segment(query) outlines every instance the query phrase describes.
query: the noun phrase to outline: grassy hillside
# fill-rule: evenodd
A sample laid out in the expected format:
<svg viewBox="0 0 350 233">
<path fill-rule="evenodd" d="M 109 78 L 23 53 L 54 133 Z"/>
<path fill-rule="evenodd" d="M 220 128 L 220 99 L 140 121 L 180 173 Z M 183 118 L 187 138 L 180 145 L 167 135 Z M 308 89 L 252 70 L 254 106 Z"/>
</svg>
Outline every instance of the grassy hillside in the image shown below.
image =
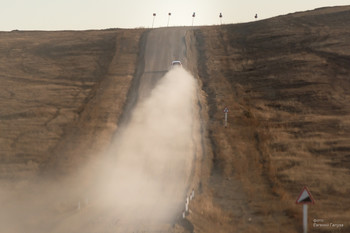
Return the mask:
<svg viewBox="0 0 350 233">
<path fill-rule="evenodd" d="M 115 131 L 116 123 L 123 106 L 135 69 L 138 51 L 138 44 L 142 30 L 107 30 L 105 31 L 91 31 L 75 32 L 71 31 L 45 32 L 26 32 L 22 31 L 0 32 L 0 178 L 8 180 L 28 178 L 36 174 L 40 169 L 49 166 L 49 170 L 67 169 L 68 164 L 87 156 L 109 142 L 110 135 Z"/>
<path fill-rule="evenodd" d="M 174 228 L 174 232 L 194 231 L 199 232 L 301 232 L 301 207 L 294 203 L 303 186 L 308 186 L 317 204 L 309 207 L 309 232 L 350 232 L 350 199 L 348 195 L 350 191 L 350 84 L 350 7 L 336 7 L 303 12 L 245 24 L 192 28 L 186 39 L 196 44 L 196 48 L 189 47 L 187 53 L 190 70 L 197 71 L 205 99 L 200 105 L 208 136 L 203 142 L 208 142 L 202 161 L 195 163 L 203 168 L 195 177 L 201 180 L 195 199 L 191 204 L 189 216 Z M 106 30 L 102 31 L 66 32 L 0 32 L 0 181 L 22 181 L 40 174 L 73 171 L 81 163 L 105 148 L 116 130 L 124 108 L 129 108 L 127 97 L 137 72 L 138 59 L 144 48 L 145 30 Z M 313 219 L 321 219 L 326 223 L 345 224 L 339 229 L 330 227 L 316 228 L 312 226 Z M 229 107 L 228 128 L 224 127 L 223 108 Z M 208 118 L 203 114 L 208 109 Z"/>
<path fill-rule="evenodd" d="M 222 229 L 228 229 L 234 232 L 301 232 L 301 206 L 295 206 L 295 200 L 304 185 L 308 186 L 316 202 L 309 210 L 309 225 L 313 219 L 322 219 L 326 222 L 341 223 L 345 224 L 341 232 L 348 232 L 350 228 L 347 224 L 350 220 L 349 206 L 350 178 L 350 30 L 348 23 L 350 19 L 350 7 L 322 8 L 314 11 L 292 14 L 252 23 L 201 28 L 195 31 L 198 49 L 200 53 L 198 64 L 199 75 L 202 79 L 204 89 L 208 96 L 209 114 L 208 130 L 213 150 L 213 167 L 208 185 L 211 190 L 214 206 L 221 208 L 217 217 L 214 212 L 208 217 L 214 223 L 219 221 Z M 225 105 L 230 109 L 227 129 L 223 124 Z M 330 232 L 332 228 L 310 228 L 310 232 Z"/>
</svg>

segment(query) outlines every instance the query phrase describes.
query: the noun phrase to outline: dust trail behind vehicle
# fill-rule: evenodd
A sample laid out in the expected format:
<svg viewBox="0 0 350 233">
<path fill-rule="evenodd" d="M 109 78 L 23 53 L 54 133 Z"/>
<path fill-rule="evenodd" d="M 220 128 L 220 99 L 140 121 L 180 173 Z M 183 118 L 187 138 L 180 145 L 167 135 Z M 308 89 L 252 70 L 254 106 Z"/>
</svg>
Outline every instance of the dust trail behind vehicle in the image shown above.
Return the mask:
<svg viewBox="0 0 350 233">
<path fill-rule="evenodd" d="M 185 29 L 178 29 L 170 30 L 153 30 L 149 35 L 144 58 L 145 63 L 141 73 L 140 79 L 135 89 L 130 92 L 137 99 L 137 103 L 131 106 L 125 114 L 126 121 L 122 121 L 124 125 L 118 125 L 119 129 L 109 148 L 100 154 L 92 155 L 78 155 L 82 157 L 91 158 L 88 164 L 82 169 L 77 169 L 76 174 L 70 174 L 58 180 L 44 177 L 16 187 L 7 188 L 2 186 L 0 190 L 0 203 L 2 207 L 0 214 L 0 232 L 18 232 L 37 233 L 50 232 L 54 233 L 71 232 L 132 232 L 139 231 L 152 232 L 156 230 L 166 233 L 176 218 L 180 218 L 185 205 L 185 194 L 190 182 L 196 150 L 196 141 L 200 134 L 195 125 L 198 117 L 196 80 L 186 71 L 182 68 L 175 68 L 168 71 L 171 60 L 180 59 L 186 67 L 186 46 L 184 42 Z"/>
<path fill-rule="evenodd" d="M 193 77 L 182 68 L 175 68 L 166 74 L 152 91 L 149 97 L 137 104 L 125 129 L 115 140 L 102 167 L 96 195 L 101 205 L 109 208 L 114 211 L 129 223 L 134 221 L 169 221 L 179 214 L 183 207 L 185 193 L 191 171 L 194 153 L 193 136 L 193 115 L 195 100 L 196 83 Z"/>
<path fill-rule="evenodd" d="M 2 205 L 0 230 L 6 232 L 20 232 L 37 233 L 50 232 L 54 233 L 69 232 L 130 232 L 139 231 L 152 232 L 156 230 L 164 232 L 168 231 L 176 219 L 181 217 L 185 202 L 185 195 L 189 184 L 195 152 L 194 138 L 200 134 L 193 127 L 196 105 L 196 81 L 188 72 L 181 68 L 174 68 L 164 76 L 150 93 L 149 97 L 139 102 L 134 109 L 127 124 L 114 140 L 103 156 L 96 156 L 84 170 L 75 177 L 69 177 L 64 181 L 60 182 L 50 181 L 46 183 L 31 184 L 26 188 L 19 190 L 15 196 L 2 195 L 0 201 Z"/>
</svg>

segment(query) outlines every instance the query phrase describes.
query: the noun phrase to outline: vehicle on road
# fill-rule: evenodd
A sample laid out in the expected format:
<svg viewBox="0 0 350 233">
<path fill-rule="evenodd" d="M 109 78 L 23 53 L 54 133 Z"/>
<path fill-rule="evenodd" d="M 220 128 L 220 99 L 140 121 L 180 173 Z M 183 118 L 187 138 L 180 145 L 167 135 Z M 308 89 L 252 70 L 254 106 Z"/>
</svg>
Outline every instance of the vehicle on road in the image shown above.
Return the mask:
<svg viewBox="0 0 350 233">
<path fill-rule="evenodd" d="M 182 65 L 181 61 L 172 61 L 172 68 L 177 67 L 182 67 Z"/>
</svg>

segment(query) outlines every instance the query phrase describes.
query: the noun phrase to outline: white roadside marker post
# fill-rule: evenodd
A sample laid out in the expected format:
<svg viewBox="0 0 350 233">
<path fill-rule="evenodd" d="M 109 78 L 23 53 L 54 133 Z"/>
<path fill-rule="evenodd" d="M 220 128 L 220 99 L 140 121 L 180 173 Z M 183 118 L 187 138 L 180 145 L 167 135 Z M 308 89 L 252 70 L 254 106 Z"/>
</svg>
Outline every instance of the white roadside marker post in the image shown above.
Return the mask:
<svg viewBox="0 0 350 233">
<path fill-rule="evenodd" d="M 154 26 L 155 16 L 156 18 L 156 13 L 153 13 L 153 17 L 152 26 L 152 30 Z"/>
<path fill-rule="evenodd" d="M 189 198 L 190 197 L 186 196 L 185 208 L 185 212 L 188 212 L 189 204 Z"/>
<path fill-rule="evenodd" d="M 224 125 L 226 129 L 227 126 L 227 115 L 229 111 L 227 107 L 226 106 L 224 110 L 225 118 Z"/>
<path fill-rule="evenodd" d="M 169 11 L 168 16 L 168 20 L 167 27 L 169 27 L 169 25 L 171 13 Z"/>
<path fill-rule="evenodd" d="M 296 201 L 296 204 L 303 204 L 303 233 L 307 233 L 308 225 L 307 223 L 308 219 L 308 205 L 310 204 L 314 204 L 314 200 L 310 192 L 306 186 L 303 188 Z"/>
<path fill-rule="evenodd" d="M 303 232 L 306 233 L 307 233 L 308 226 L 307 222 L 308 216 L 308 206 L 307 204 L 303 204 Z"/>
</svg>

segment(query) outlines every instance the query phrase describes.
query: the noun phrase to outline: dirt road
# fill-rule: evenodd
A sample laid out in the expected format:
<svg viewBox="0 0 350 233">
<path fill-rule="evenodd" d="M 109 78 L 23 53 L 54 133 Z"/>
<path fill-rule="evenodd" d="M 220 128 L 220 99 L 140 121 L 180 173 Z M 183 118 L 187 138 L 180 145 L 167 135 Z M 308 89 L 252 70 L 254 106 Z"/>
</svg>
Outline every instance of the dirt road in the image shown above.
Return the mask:
<svg viewBox="0 0 350 233">
<path fill-rule="evenodd" d="M 139 100 L 147 97 L 155 85 L 164 74 L 170 70 L 171 66 L 171 62 L 174 60 L 179 60 L 183 62 L 186 67 L 186 53 L 185 36 L 187 29 L 183 28 L 173 28 L 171 29 L 165 28 L 149 31 L 147 38 L 147 43 L 145 48 L 144 63 L 144 71 L 140 79 L 139 90 L 138 89 Z"/>
<path fill-rule="evenodd" d="M 3 196 L 5 221 L 0 223 L 6 232 L 97 232 L 167 232 L 172 230 L 175 223 L 180 219 L 185 208 L 185 197 L 190 185 L 190 177 L 193 171 L 192 166 L 194 159 L 199 135 L 199 129 L 194 122 L 198 116 L 196 106 L 197 100 L 195 79 L 182 68 L 171 69 L 171 61 L 180 60 L 187 67 L 185 35 L 187 30 L 183 28 L 166 29 L 148 31 L 143 38 L 137 71 L 128 92 L 123 114 L 118 123 L 118 129 L 107 149 L 98 156 L 90 151 L 89 163 L 77 172 L 70 170 L 69 175 L 63 179 L 41 181 L 37 183 L 28 183 L 14 191 L 19 195 L 13 198 L 5 192 Z M 63 172 L 67 167 L 78 168 L 77 163 L 81 163 L 86 146 L 99 136 L 108 135 L 99 133 L 91 137 L 90 132 L 85 129 L 85 119 L 100 115 L 107 110 L 94 109 L 100 105 L 88 104 L 81 115 L 82 123 L 78 120 L 78 130 L 87 132 L 86 141 L 76 141 L 77 130 L 62 140 L 56 149 L 57 158 L 51 158 L 46 169 L 59 166 Z M 119 67 L 123 60 L 115 55 L 110 64 L 106 76 L 97 89 L 92 101 L 105 98 L 114 99 L 106 93 L 111 93 L 116 86 L 114 81 L 117 75 L 121 75 Z M 20 215 L 29 217 L 18 223 L 16 218 Z M 117 43 L 116 49 L 128 49 Z M 38 199 L 40 193 L 45 193 L 45 197 Z"/>
<path fill-rule="evenodd" d="M 301 210 L 294 201 L 303 185 L 308 186 L 316 202 L 309 210 L 310 227 L 313 220 L 343 224 L 340 228 L 310 228 L 311 232 L 349 231 L 349 181 L 350 83 L 349 7 L 344 6 L 297 13 L 244 24 L 191 28 L 176 28 L 90 31 L 80 32 L 0 32 L 0 207 L 0 232 L 14 233 L 69 232 L 225 232 L 300 232 L 302 228 Z M 185 220 L 180 219 L 186 191 L 193 188 L 197 191 Z M 186 68 L 194 75 L 196 81 L 182 69 L 167 74 L 172 60 L 181 60 Z M 223 126 L 223 108 L 229 107 L 228 128 Z"/>
<path fill-rule="evenodd" d="M 166 29 L 151 30 L 147 35 L 144 56 L 138 67 L 144 68 L 139 77 L 135 77 L 136 81 L 129 94 L 129 105 L 136 99 L 134 106 L 125 110 L 123 125 L 117 133 L 110 149 L 108 163 L 116 162 L 111 171 L 103 174 L 101 180 L 107 183 L 109 195 L 102 193 L 102 199 L 110 198 L 110 204 L 117 209 L 118 224 L 114 224 L 113 232 L 132 232 L 136 231 L 157 232 L 166 232 L 171 231 L 173 224 L 181 218 L 185 205 L 185 196 L 189 187 L 193 161 L 196 153 L 195 144 L 200 136 L 199 128 L 194 126 L 198 114 L 194 114 L 197 110 L 196 90 L 197 86 L 194 78 L 182 68 L 171 68 L 171 60 L 181 60 L 186 68 L 186 45 L 185 41 L 186 29 L 180 28 Z M 99 187 L 99 194 L 107 187 Z M 122 202 L 113 199 L 123 198 Z M 125 181 L 120 179 L 126 177 Z"/>
</svg>

